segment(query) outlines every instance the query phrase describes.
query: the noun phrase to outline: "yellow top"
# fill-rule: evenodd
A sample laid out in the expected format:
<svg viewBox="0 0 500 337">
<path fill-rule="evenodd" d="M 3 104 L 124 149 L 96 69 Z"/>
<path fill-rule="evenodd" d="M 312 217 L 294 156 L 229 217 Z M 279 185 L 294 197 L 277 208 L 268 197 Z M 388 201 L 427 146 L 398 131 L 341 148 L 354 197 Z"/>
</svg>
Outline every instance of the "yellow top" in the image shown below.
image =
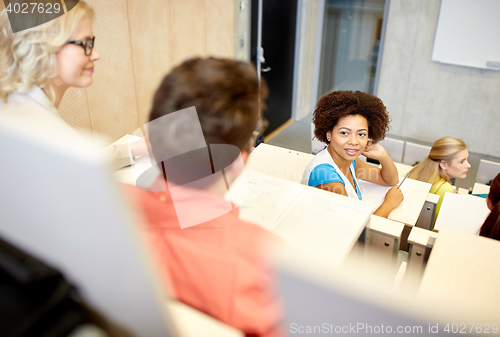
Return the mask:
<svg viewBox="0 0 500 337">
<path fill-rule="evenodd" d="M 430 190 L 430 194 L 431 193 L 439 195 L 439 200 L 437 204 L 435 215 L 433 223 L 432 228 L 433 229 L 444 198 L 444 195 L 446 192 L 455 193 L 455 190 L 454 190 L 452 185 L 447 181 L 443 179 L 442 179 L 437 182 L 433 184 Z"/>
</svg>

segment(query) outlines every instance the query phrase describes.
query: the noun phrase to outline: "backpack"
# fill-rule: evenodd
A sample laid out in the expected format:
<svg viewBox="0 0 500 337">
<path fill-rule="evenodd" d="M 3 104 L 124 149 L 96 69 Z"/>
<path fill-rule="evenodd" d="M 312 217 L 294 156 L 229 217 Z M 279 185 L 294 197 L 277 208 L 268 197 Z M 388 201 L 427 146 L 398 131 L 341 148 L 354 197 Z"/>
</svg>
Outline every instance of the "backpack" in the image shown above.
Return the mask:
<svg viewBox="0 0 500 337">
<path fill-rule="evenodd" d="M 77 327 L 89 321 L 88 315 L 82 304 L 82 300 L 75 287 L 68 283 L 60 272 L 8 243 L 0 237 L 0 336 L 7 337 L 29 336 L 46 337 L 55 337 L 68 335 Z"/>
</svg>

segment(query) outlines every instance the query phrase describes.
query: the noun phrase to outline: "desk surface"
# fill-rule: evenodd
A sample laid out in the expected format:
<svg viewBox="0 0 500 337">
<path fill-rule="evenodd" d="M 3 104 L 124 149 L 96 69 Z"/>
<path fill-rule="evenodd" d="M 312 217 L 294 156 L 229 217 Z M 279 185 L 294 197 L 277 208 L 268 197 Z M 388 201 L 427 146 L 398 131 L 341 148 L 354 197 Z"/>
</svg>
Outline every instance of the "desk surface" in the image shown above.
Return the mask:
<svg viewBox="0 0 500 337">
<path fill-rule="evenodd" d="M 455 231 L 444 227 L 439 233 L 427 264 L 419 290 L 419 296 L 429 301 L 430 306 L 435 302 L 447 303 L 447 307 L 461 316 L 466 315 L 468 322 L 481 323 L 500 323 L 500 269 L 497 264 L 500 259 L 500 241 L 485 238 Z"/>
<path fill-rule="evenodd" d="M 366 227 L 384 234 L 387 236 L 394 238 L 400 238 L 405 225 L 399 222 L 380 217 L 372 214 L 370 219 L 370 223 Z"/>
<path fill-rule="evenodd" d="M 372 204 L 282 179 L 269 176 L 254 171 L 246 170 L 245 176 L 241 176 L 229 187 L 232 200 L 243 200 L 239 205 L 240 218 L 246 221 L 253 222 L 283 238 L 293 250 L 309 255 L 326 258 L 334 265 L 341 264 L 357 241 L 364 229 L 374 208 Z"/>
<path fill-rule="evenodd" d="M 486 204 L 486 199 L 469 195 L 464 195 L 452 193 L 445 193 L 445 194 L 437 220 L 434 228 L 440 230 L 445 227 L 472 234 L 477 234 L 479 229 L 490 212 Z"/>
<path fill-rule="evenodd" d="M 242 332 L 234 328 L 183 303 L 169 299 L 166 304 L 168 311 L 172 317 L 172 319 L 179 336 L 188 337 L 210 336 L 227 337 L 241 337 L 245 336 Z"/>
<path fill-rule="evenodd" d="M 418 244 L 423 246 L 427 246 L 428 243 L 430 238 L 436 238 L 438 237 L 438 233 L 425 229 L 417 227 L 413 227 L 408 237 L 408 243 L 414 244 Z"/>
<path fill-rule="evenodd" d="M 314 155 L 302 152 L 300 152 L 266 144 L 260 144 L 251 153 L 245 166 L 249 170 L 272 176 L 278 178 L 284 179 L 300 183 L 306 166 L 314 157 Z"/>
<path fill-rule="evenodd" d="M 300 183 L 305 166 L 315 157 L 311 154 L 304 153 L 265 144 L 260 144 L 251 154 L 246 165 L 246 169 L 272 176 Z M 391 213 L 388 218 L 411 226 L 415 225 L 421 210 L 431 186 L 430 184 L 418 181 L 411 180 L 412 184 L 405 194 L 405 199 L 402 204 Z M 382 186 L 359 180 L 364 200 L 376 205 L 380 205 L 384 201 L 385 194 L 389 187 Z M 397 164 L 402 168 L 411 168 L 411 166 L 401 164 Z M 371 191 L 367 195 L 365 199 L 365 192 Z"/>
<path fill-rule="evenodd" d="M 426 199 L 431 186 L 431 184 L 407 178 L 405 184 L 412 182 L 408 189 L 404 194 L 404 201 L 388 215 L 388 219 L 400 222 L 410 226 L 414 226 L 420 214 L 423 205 Z M 361 180 L 358 180 L 360 188 L 363 194 L 363 200 L 374 204 L 378 207 L 383 201 L 387 192 L 390 188 L 390 186 L 383 186 Z M 399 180 L 403 179 L 401 176 Z"/>
</svg>

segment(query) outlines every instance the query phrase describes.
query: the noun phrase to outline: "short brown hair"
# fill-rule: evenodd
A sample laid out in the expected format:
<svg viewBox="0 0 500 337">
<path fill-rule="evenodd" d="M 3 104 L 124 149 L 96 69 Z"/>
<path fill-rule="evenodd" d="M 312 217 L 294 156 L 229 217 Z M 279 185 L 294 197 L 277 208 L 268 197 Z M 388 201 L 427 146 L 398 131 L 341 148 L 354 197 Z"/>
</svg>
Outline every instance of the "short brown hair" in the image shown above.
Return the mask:
<svg viewBox="0 0 500 337">
<path fill-rule="evenodd" d="M 255 69 L 251 64 L 235 60 L 212 58 L 194 58 L 186 61 L 172 70 L 163 80 L 154 97 L 153 104 L 149 119 L 149 121 L 195 105 L 205 138 L 207 143 L 231 144 L 243 149 L 256 127 L 259 116 L 259 102 L 267 96 L 267 90 L 265 86 L 261 89 L 259 85 L 259 80 Z"/>
<path fill-rule="evenodd" d="M 341 118 L 351 115 L 359 115 L 365 117 L 369 125 L 368 136 L 373 141 L 377 142 L 385 138 L 385 134 L 389 129 L 390 119 L 385 106 L 380 99 L 370 94 L 358 91 L 354 92 L 350 91 L 335 91 L 322 97 L 317 103 L 313 116 L 313 122 L 315 126 L 314 135 L 321 141 L 325 143 L 329 143 L 325 134 L 333 129 Z"/>
<path fill-rule="evenodd" d="M 256 70 L 251 64 L 235 60 L 212 58 L 195 58 L 186 61 L 172 70 L 163 80 L 154 97 L 152 109 L 149 118 L 149 122 L 178 111 L 185 116 L 184 111 L 180 111 L 194 106 L 213 164 L 218 163 L 224 167 L 229 165 L 240 155 L 237 149 L 250 151 L 249 141 L 257 125 L 259 114 L 260 103 L 267 95 L 266 87 L 260 85 Z M 164 161 L 164 153 L 171 153 L 184 144 L 191 141 L 189 127 L 181 123 L 180 128 L 186 127 L 186 131 L 179 129 L 168 131 L 159 123 L 152 123 L 148 136 L 156 161 Z M 206 176 L 206 171 L 202 170 L 207 161 L 207 150 L 203 148 L 171 159 L 173 163 L 168 179 L 179 184 L 200 179 Z M 234 151 L 211 151 L 210 144 L 222 144 L 233 145 Z"/>
</svg>

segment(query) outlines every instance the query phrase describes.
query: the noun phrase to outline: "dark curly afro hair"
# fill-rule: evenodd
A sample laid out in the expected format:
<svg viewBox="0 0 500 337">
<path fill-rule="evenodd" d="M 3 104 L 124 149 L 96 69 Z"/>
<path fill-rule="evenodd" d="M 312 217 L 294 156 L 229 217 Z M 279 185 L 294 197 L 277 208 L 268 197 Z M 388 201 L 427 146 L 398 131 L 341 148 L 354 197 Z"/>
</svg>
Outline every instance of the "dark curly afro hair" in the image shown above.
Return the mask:
<svg viewBox="0 0 500 337">
<path fill-rule="evenodd" d="M 329 143 L 326 137 L 326 133 L 333 130 L 340 118 L 351 115 L 360 115 L 366 118 L 369 127 L 368 134 L 369 138 L 375 142 L 383 140 L 386 132 L 389 128 L 390 119 L 386 108 L 380 99 L 370 94 L 358 91 L 354 92 L 350 91 L 335 91 L 322 97 L 317 104 L 313 116 L 313 122 L 315 126 L 314 135 L 321 141 L 325 143 Z"/>
</svg>

